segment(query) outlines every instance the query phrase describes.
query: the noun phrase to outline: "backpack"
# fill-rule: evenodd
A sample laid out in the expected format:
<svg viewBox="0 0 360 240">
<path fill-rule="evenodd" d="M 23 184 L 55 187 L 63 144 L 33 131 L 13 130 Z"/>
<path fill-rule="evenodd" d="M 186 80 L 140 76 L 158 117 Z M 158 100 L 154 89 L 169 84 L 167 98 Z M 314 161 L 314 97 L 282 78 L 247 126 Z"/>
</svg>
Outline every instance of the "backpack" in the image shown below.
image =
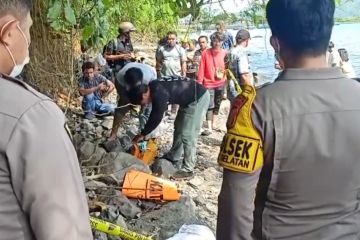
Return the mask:
<svg viewBox="0 0 360 240">
<path fill-rule="evenodd" d="M 118 46 L 118 44 L 117 39 L 113 39 L 109 41 L 103 48 L 103 52 L 102 53 L 104 57 L 106 52 L 106 51 L 109 45 L 112 44 L 113 44 L 114 48 L 113 52 L 110 54 L 115 54 L 116 50 Z M 115 66 L 115 61 L 113 60 L 106 60 L 108 65 L 112 68 L 116 67 Z"/>
</svg>

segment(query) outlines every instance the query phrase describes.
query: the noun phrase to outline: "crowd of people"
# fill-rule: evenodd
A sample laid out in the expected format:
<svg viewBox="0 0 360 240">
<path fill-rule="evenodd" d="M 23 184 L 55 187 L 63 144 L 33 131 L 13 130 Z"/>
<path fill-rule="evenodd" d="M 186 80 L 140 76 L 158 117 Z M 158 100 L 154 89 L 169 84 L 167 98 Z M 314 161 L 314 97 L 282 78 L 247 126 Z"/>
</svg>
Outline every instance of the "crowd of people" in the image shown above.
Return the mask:
<svg viewBox="0 0 360 240">
<path fill-rule="evenodd" d="M 224 168 L 222 186 L 218 201 L 217 240 L 261 239 L 357 239 L 360 235 L 360 178 L 358 173 L 360 169 L 360 129 L 357 124 L 360 120 L 360 85 L 355 79 L 346 49 L 336 49 L 330 39 L 334 22 L 335 0 L 306 1 L 269 0 L 265 13 L 272 33 L 270 42 L 275 51 L 279 75 L 273 83 L 257 88 L 246 51 L 251 39 L 249 31 L 240 29 L 234 39 L 221 22 L 217 26 L 217 31 L 209 37 L 201 35 L 197 41 L 184 41 L 180 47 L 176 31 L 169 32 L 156 51 L 156 68 L 137 61 L 131 41 L 131 33 L 136 27 L 127 21 L 120 24 L 118 37 L 107 44 L 102 54 L 105 61 L 106 77 L 101 74 L 96 63 L 88 61 L 83 64 L 83 75 L 79 81 L 79 91 L 83 98 L 84 118 L 91 119 L 98 115 L 114 114 L 113 128 L 105 147 L 110 149 L 117 144 L 117 132 L 125 114 L 135 106 L 141 106 L 139 133 L 133 139 L 133 144 L 145 140 L 155 131 L 167 113 L 174 121 L 173 147 L 163 157 L 179 168 L 172 177 L 175 181 L 192 178 L 196 162 L 196 145 L 204 120 L 208 122 L 205 136 L 212 133 L 225 88 L 232 104 L 226 126 L 227 130 L 220 149 L 218 164 Z M 92 239 L 86 198 L 78 161 L 63 114 L 54 102 L 17 78 L 29 60 L 30 29 L 32 22 L 30 14 L 31 0 L 1 0 L 0 5 L 0 120 L 2 132 L 0 142 L 0 239 L 69 239 L 84 240 Z M 103 98 L 115 89 L 119 95 L 117 106 L 104 102 Z"/>
</svg>

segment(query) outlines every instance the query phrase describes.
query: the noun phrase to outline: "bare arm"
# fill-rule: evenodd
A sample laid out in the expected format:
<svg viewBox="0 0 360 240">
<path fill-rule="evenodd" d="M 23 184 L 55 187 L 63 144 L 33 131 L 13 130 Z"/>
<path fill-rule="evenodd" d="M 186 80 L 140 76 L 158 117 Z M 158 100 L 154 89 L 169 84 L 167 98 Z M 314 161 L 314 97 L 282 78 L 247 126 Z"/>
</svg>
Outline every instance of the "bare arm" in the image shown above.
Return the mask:
<svg viewBox="0 0 360 240">
<path fill-rule="evenodd" d="M 163 63 L 163 55 L 161 50 L 161 46 L 158 50 L 157 48 L 156 55 L 156 66 L 155 68 L 157 73 L 157 77 L 160 78 L 161 76 L 161 70 Z"/>
<path fill-rule="evenodd" d="M 181 70 L 183 78 L 184 77 L 186 77 L 187 71 L 187 62 L 186 61 L 182 61 L 182 63 L 180 64 L 182 64 L 181 68 L 183 68 Z"/>
<path fill-rule="evenodd" d="M 157 77 L 160 78 L 161 76 L 161 72 L 162 62 L 157 60 L 156 63 L 156 69 Z"/>
<path fill-rule="evenodd" d="M 132 54 L 130 53 L 124 53 L 116 55 L 105 53 L 105 59 L 108 60 L 112 61 L 115 60 L 130 60 L 132 58 Z"/>
<path fill-rule="evenodd" d="M 83 87 L 79 89 L 79 92 L 81 96 L 87 95 L 93 93 L 101 88 L 102 87 L 100 86 L 104 84 L 100 84 L 98 86 L 91 88 L 87 89 L 83 88 Z"/>
<path fill-rule="evenodd" d="M 115 88 L 114 84 L 109 80 L 107 80 L 107 86 L 109 86 L 109 88 L 107 92 L 108 93 L 114 92 L 113 91 Z"/>
<path fill-rule="evenodd" d="M 105 91 L 107 92 L 104 92 L 103 97 L 106 97 L 107 96 L 113 91 L 115 87 L 113 83 L 109 80 L 105 80 L 106 84 L 105 85 Z"/>
<path fill-rule="evenodd" d="M 181 65 L 181 75 L 184 77 L 186 77 L 187 71 L 187 56 L 185 50 L 182 48 L 180 48 Z"/>
<path fill-rule="evenodd" d="M 117 133 L 120 126 L 123 118 L 128 111 L 130 111 L 131 107 L 126 105 L 130 104 L 129 103 L 129 101 L 127 97 L 127 92 L 126 92 L 124 87 L 120 87 L 122 88 L 117 88 L 118 94 L 120 97 L 120 98 L 118 102 L 116 110 L 115 108 L 115 112 L 112 130 L 110 135 L 109 140 L 115 140 L 117 137 Z"/>
</svg>

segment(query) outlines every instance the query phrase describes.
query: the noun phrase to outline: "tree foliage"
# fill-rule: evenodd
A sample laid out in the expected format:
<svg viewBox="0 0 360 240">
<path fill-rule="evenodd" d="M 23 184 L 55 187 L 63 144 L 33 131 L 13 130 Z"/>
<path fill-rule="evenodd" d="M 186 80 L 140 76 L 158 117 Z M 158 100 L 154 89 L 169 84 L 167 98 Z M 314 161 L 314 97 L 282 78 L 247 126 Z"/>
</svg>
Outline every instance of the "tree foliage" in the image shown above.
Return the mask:
<svg viewBox="0 0 360 240">
<path fill-rule="evenodd" d="M 176 29 L 178 20 L 189 15 L 194 19 L 198 17 L 202 6 L 213 0 L 42 0 L 49 2 L 48 6 L 47 15 L 48 20 L 54 30 L 63 33 L 71 33 L 74 29 L 82 32 L 82 39 L 90 46 L 99 46 L 105 43 L 109 37 L 113 37 L 117 32 L 117 25 L 122 21 L 131 21 L 142 35 L 151 35 L 162 36 L 169 30 Z"/>
<path fill-rule="evenodd" d="M 206 29 L 210 26 L 221 20 L 227 22 L 228 24 L 232 24 L 238 22 L 248 25 L 253 25 L 258 27 L 260 25 L 266 23 L 266 7 L 268 0 L 246 0 L 247 7 L 242 10 L 238 13 L 229 13 L 224 10 L 214 14 L 213 10 L 210 8 L 203 8 L 200 15 L 200 21 L 204 29 Z M 337 6 L 344 4 L 344 3 L 354 1 L 352 0 L 334 0 Z"/>
</svg>

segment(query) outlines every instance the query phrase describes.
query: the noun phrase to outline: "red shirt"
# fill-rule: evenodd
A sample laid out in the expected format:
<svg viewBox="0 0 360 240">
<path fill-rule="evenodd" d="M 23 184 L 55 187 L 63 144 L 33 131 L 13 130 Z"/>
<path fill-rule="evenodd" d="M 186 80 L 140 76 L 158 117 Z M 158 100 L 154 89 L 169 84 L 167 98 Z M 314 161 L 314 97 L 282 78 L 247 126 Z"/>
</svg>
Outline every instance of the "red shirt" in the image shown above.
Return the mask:
<svg viewBox="0 0 360 240">
<path fill-rule="evenodd" d="M 202 53 L 201 60 L 199 68 L 198 77 L 197 81 L 208 89 L 213 89 L 224 86 L 226 81 L 226 78 L 225 73 L 222 79 L 218 79 L 215 77 L 216 73 L 215 69 L 220 69 L 225 70 L 225 58 L 227 54 L 226 50 L 221 49 L 217 50 L 211 49 L 207 49 Z"/>
</svg>

